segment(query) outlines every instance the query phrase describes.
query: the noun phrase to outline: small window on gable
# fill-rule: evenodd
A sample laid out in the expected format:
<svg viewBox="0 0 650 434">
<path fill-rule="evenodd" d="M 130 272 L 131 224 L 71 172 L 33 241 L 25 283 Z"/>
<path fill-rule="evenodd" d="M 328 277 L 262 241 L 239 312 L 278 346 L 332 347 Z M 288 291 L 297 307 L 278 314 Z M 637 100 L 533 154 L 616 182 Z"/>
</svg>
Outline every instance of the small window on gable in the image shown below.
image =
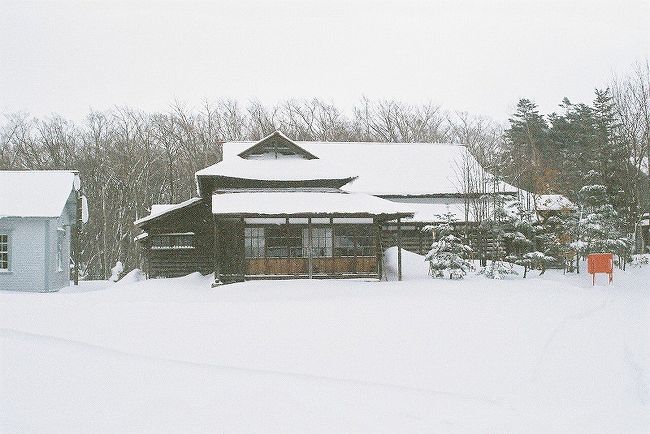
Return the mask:
<svg viewBox="0 0 650 434">
<path fill-rule="evenodd" d="M 0 271 L 9 271 L 9 235 L 0 233 Z"/>
</svg>

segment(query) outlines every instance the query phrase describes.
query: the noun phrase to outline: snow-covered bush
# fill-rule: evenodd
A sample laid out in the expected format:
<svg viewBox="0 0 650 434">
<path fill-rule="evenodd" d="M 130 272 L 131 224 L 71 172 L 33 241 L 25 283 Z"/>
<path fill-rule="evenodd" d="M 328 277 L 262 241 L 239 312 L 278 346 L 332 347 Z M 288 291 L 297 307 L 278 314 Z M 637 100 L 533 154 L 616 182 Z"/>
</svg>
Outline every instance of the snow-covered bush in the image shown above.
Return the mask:
<svg viewBox="0 0 650 434">
<path fill-rule="evenodd" d="M 430 250 L 425 257 L 425 261 L 429 261 L 430 273 L 432 277 L 439 278 L 462 279 L 473 266 L 466 258 L 473 251 L 470 247 L 464 244 L 462 240 L 454 234 L 455 230 L 453 224 L 455 220 L 451 213 L 447 213 L 442 216 L 443 222 L 439 224 L 427 226 L 422 231 L 433 231 L 438 236 L 438 240 L 433 243 Z"/>
<path fill-rule="evenodd" d="M 548 256 L 538 250 L 533 252 L 528 252 L 520 256 L 508 256 L 506 259 L 507 261 L 524 267 L 523 278 L 526 278 L 528 270 L 536 269 L 540 269 L 543 271 L 539 274 L 543 274 L 547 266 L 556 260 L 554 257 Z"/>
<path fill-rule="evenodd" d="M 630 265 L 634 267 L 639 267 L 648 265 L 650 262 L 650 254 L 635 254 L 637 255 L 632 255 L 631 259 L 631 263 Z"/>
<path fill-rule="evenodd" d="M 492 260 L 488 265 L 484 267 L 479 270 L 478 274 L 481 274 L 490 279 L 495 279 L 499 280 L 509 275 L 518 275 L 518 272 L 514 268 L 512 263 L 496 260 Z"/>
<path fill-rule="evenodd" d="M 111 275 L 108 280 L 112 282 L 117 282 L 119 279 L 124 270 L 123 264 L 119 261 L 117 261 L 115 265 L 111 270 Z"/>
</svg>

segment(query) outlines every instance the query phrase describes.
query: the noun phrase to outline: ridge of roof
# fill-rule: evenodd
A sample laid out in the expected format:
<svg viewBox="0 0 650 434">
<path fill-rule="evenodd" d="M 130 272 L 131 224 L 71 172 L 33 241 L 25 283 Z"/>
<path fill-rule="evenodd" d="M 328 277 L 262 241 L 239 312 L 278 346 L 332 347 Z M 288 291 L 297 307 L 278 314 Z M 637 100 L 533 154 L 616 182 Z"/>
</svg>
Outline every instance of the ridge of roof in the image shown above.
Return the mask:
<svg viewBox="0 0 650 434">
<path fill-rule="evenodd" d="M 442 142 L 390 142 L 368 141 L 333 141 L 311 140 L 292 140 L 292 142 L 299 145 L 302 144 L 343 145 L 384 145 L 388 146 L 395 145 L 432 146 L 454 146 L 467 148 L 467 145 L 462 143 Z M 231 141 L 222 142 L 222 146 L 231 144 L 236 145 L 244 145 L 249 144 L 253 145 L 259 143 L 261 141 L 247 140 L 235 140 Z"/>
</svg>

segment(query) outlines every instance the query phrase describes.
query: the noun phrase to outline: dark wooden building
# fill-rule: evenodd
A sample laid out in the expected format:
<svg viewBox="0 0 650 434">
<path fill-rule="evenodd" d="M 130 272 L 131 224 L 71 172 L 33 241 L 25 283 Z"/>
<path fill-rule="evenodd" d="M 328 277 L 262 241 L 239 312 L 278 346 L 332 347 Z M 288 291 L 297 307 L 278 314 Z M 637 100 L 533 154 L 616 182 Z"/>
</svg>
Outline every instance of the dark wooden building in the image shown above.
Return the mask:
<svg viewBox="0 0 650 434">
<path fill-rule="evenodd" d="M 137 239 L 146 252 L 146 271 L 150 277 L 175 277 L 198 271 L 203 273 L 214 272 L 216 284 L 260 278 L 312 278 L 379 277 L 382 273 L 382 227 L 388 223 L 400 226 L 401 219 L 413 216 L 403 205 L 367 194 L 343 191 L 342 187 L 354 180 L 357 176 L 321 160 L 280 133 L 276 132 L 240 152 L 236 158 L 229 159 L 197 172 L 198 197 L 176 205 L 153 207 L 150 215 L 134 223 L 144 232 Z"/>
</svg>

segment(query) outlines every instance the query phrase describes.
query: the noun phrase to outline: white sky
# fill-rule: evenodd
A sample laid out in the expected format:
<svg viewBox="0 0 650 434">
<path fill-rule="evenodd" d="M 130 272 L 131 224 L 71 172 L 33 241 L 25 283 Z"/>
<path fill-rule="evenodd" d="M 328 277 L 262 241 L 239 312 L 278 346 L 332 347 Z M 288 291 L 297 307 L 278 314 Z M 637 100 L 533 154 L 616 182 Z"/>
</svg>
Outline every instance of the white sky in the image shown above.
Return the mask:
<svg viewBox="0 0 650 434">
<path fill-rule="evenodd" d="M 393 98 L 412 103 L 432 102 L 448 109 L 460 109 L 505 120 L 521 96 L 535 100 L 544 112 L 553 110 L 565 95 L 573 101 L 591 102 L 594 86 L 603 86 L 614 73 L 625 73 L 635 63 L 650 57 L 650 1 L 553 1 L 531 0 L 461 1 L 280 1 L 150 2 L 12 1 L 0 0 L 0 112 L 27 111 L 38 116 L 56 113 L 79 120 L 90 108 L 103 109 L 116 105 L 129 105 L 147 110 L 165 110 L 175 98 L 193 105 L 205 98 L 231 97 L 244 102 L 254 98 L 270 104 L 287 98 L 320 97 L 347 109 L 363 95 L 373 98 Z"/>
</svg>

